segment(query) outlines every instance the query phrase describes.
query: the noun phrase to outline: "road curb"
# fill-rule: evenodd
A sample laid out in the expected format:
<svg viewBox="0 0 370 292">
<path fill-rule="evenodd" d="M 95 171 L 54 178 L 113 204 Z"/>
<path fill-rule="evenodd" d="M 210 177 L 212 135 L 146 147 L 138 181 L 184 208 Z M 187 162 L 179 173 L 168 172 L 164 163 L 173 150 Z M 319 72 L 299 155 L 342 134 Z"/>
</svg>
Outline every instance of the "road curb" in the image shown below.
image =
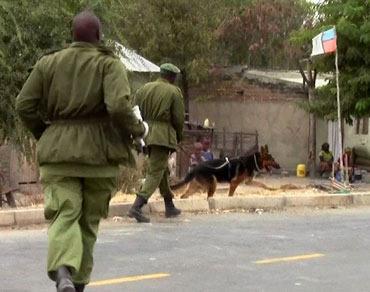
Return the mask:
<svg viewBox="0 0 370 292">
<path fill-rule="evenodd" d="M 13 211 L 0 211 L 0 226 L 4 227 L 8 226 L 12 226 L 15 225 L 15 212 Z"/>
<path fill-rule="evenodd" d="M 116 204 L 112 204 L 109 206 L 109 210 L 108 217 L 112 217 L 121 216 L 119 217 L 127 216 L 127 214 L 132 205 L 132 203 L 114 203 Z M 142 209 L 144 214 L 148 214 L 150 213 L 150 209 L 148 205 L 145 205 Z"/>
<path fill-rule="evenodd" d="M 354 204 L 354 196 L 349 194 L 332 194 L 328 195 L 308 196 L 285 196 L 285 207 L 330 207 L 330 208 L 342 206 L 350 206 Z M 369 204 L 370 206 L 370 199 Z"/>
<path fill-rule="evenodd" d="M 369 206 L 370 204 L 370 194 L 368 193 L 361 193 L 353 195 L 353 204 L 356 206 Z"/>
<path fill-rule="evenodd" d="M 193 199 L 189 198 L 191 199 L 182 199 L 174 200 L 175 202 L 175 206 L 185 212 L 205 212 L 209 211 L 209 202 L 205 199 Z M 150 202 L 149 205 L 151 214 L 152 213 L 164 213 L 165 209 L 164 208 L 164 203 L 161 201 L 158 201 L 154 202 Z"/>
<path fill-rule="evenodd" d="M 321 208 L 328 208 L 358 206 L 370 206 L 370 193 L 357 193 L 353 194 L 334 194 L 305 196 L 299 195 L 259 196 L 252 196 L 244 197 L 240 196 L 232 197 L 213 197 L 209 199 L 181 199 L 175 200 L 175 205 L 184 212 L 208 212 L 218 210 L 232 210 L 243 209 L 247 210 L 254 209 L 282 209 L 298 207 Z M 21 209 L 0 211 L 0 227 L 23 226 L 38 224 L 42 224 L 47 222 L 44 218 L 43 208 L 35 209 Z M 132 203 L 116 203 L 110 205 L 108 217 L 125 216 L 130 208 Z M 143 210 L 146 214 L 164 213 L 164 207 L 163 201 L 154 201 L 145 206 Z"/>
<path fill-rule="evenodd" d="M 15 223 L 14 225 L 22 226 L 47 223 L 46 222 L 48 221 L 44 218 L 44 210 L 42 209 L 27 209 L 23 210 L 15 210 L 14 213 Z"/>
<path fill-rule="evenodd" d="M 222 210 L 245 209 L 255 209 L 259 208 L 268 209 L 282 209 L 285 205 L 285 196 L 273 196 L 275 197 L 267 196 L 260 197 L 215 197 L 209 199 L 209 206 L 210 210 Z"/>
</svg>

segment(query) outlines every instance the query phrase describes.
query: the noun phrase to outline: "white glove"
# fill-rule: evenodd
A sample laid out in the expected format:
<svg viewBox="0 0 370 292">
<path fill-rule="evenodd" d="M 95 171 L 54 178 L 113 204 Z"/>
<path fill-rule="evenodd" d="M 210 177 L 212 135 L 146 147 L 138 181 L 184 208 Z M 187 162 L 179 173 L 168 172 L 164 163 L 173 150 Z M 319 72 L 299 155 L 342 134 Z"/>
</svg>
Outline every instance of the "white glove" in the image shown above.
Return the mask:
<svg viewBox="0 0 370 292">
<path fill-rule="evenodd" d="M 142 148 L 144 148 L 146 144 L 145 145 L 144 139 L 140 138 L 138 141 L 138 142 Z"/>
<path fill-rule="evenodd" d="M 139 121 L 143 121 L 143 119 L 141 115 L 141 110 L 140 112 L 139 106 L 136 105 L 132 108 L 133 112 L 133 113 L 135 116 Z"/>
<path fill-rule="evenodd" d="M 140 138 L 136 138 L 137 143 L 139 143 L 139 145 L 143 148 L 144 148 L 146 144 L 145 145 L 144 139 L 148 134 L 149 130 L 149 126 L 148 126 L 147 122 L 144 121 L 142 122 L 145 129 L 143 136 Z"/>
<path fill-rule="evenodd" d="M 145 147 L 145 145 L 144 138 L 148 135 L 149 131 L 149 127 L 147 123 L 148 122 L 143 121 L 139 107 L 137 105 L 132 108 L 133 112 L 133 113 L 138 120 L 142 122 L 145 130 L 143 135 L 138 141 L 141 146 L 141 147 Z"/>
<path fill-rule="evenodd" d="M 147 137 L 147 136 L 149 132 L 149 127 L 147 122 L 143 121 L 142 122 L 145 129 L 144 133 L 142 137 L 143 138 Z"/>
</svg>

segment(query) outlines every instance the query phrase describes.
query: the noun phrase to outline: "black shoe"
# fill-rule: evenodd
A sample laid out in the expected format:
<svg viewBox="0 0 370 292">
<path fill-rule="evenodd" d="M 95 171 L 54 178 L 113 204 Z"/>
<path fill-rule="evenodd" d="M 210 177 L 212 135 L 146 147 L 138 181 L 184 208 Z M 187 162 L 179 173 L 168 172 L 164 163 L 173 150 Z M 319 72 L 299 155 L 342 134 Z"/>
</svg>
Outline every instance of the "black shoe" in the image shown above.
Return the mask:
<svg viewBox="0 0 370 292">
<path fill-rule="evenodd" d="M 150 222 L 150 218 L 146 217 L 143 213 L 141 208 L 147 203 L 147 200 L 144 198 L 138 195 L 137 196 L 133 204 L 128 213 L 128 215 L 130 218 L 134 218 L 136 219 L 138 223 L 148 223 Z"/>
<path fill-rule="evenodd" d="M 168 197 L 170 198 L 164 198 L 165 206 L 165 217 L 169 218 L 172 217 L 176 217 L 180 215 L 181 214 L 181 210 L 176 208 L 173 203 L 172 197 Z"/>
<path fill-rule="evenodd" d="M 71 275 L 70 272 L 67 267 L 63 266 L 61 267 L 59 267 L 56 274 L 56 278 L 57 292 L 76 292 L 74 285 L 71 279 Z"/>
<path fill-rule="evenodd" d="M 83 292 L 85 287 L 85 284 L 74 284 L 74 285 L 76 292 Z"/>
</svg>

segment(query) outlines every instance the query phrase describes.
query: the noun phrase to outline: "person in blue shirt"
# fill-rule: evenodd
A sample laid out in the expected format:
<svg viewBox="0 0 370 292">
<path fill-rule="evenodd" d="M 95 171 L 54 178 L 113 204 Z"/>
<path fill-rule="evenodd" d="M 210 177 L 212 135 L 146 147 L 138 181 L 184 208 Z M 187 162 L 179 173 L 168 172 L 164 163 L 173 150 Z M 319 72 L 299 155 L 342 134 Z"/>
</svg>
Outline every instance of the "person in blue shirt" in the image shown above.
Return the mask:
<svg viewBox="0 0 370 292">
<path fill-rule="evenodd" d="M 212 151 L 210 149 L 211 145 L 211 141 L 210 137 L 206 137 L 208 136 L 202 138 L 202 148 L 203 146 L 202 153 L 202 157 L 204 161 L 206 161 L 213 160 L 214 158 Z"/>
</svg>

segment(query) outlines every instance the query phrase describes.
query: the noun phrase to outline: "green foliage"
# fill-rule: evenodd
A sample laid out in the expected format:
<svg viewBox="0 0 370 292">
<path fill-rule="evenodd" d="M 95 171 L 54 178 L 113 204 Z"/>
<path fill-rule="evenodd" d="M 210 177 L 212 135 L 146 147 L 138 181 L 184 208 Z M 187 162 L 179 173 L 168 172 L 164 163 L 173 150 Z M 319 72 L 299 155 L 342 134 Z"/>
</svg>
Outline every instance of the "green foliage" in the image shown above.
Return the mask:
<svg viewBox="0 0 370 292">
<path fill-rule="evenodd" d="M 299 27 L 308 11 L 304 0 L 137 0 L 0 0 L 0 134 L 20 147 L 22 151 L 28 153 L 32 150 L 30 137 L 20 124 L 14 110 L 14 101 L 28 74 L 28 70 L 46 51 L 66 47 L 71 41 L 70 24 L 74 15 L 86 7 L 91 9 L 102 19 L 104 39 L 114 39 L 135 50 L 156 63 L 173 62 L 183 70 L 184 74 L 183 84 L 186 96 L 187 87 L 206 78 L 210 67 L 213 63 L 249 62 L 252 66 L 280 66 L 293 64 L 299 50 L 287 44 L 287 38 L 291 30 Z M 347 52 L 352 58 L 357 58 L 359 51 L 354 50 Z M 362 11 L 351 9 L 350 14 L 357 15 Z M 369 43 L 369 38 L 361 35 L 362 41 Z M 369 26 L 364 26 L 363 30 L 369 31 Z M 357 82 L 367 82 L 362 79 Z"/>
<path fill-rule="evenodd" d="M 352 116 L 370 116 L 370 13 L 370 2 L 361 0 L 327 0 L 317 7 L 318 22 L 311 27 L 298 31 L 292 35 L 292 40 L 298 44 L 304 44 L 305 53 L 309 55 L 311 47 L 306 44 L 311 44 L 311 39 L 320 32 L 332 27 L 336 25 L 340 76 L 339 83 L 340 87 L 341 109 L 343 117 L 347 120 L 351 120 Z M 332 77 L 327 85 L 317 90 L 319 97 L 308 109 L 324 118 L 335 119 L 337 110 L 336 97 L 335 64 L 334 54 L 314 58 L 314 66 L 321 72 L 330 73 Z"/>
<path fill-rule="evenodd" d="M 198 81 L 207 75 L 207 70 L 210 64 L 215 46 L 213 33 L 220 20 L 217 7 L 223 0 L 210 1 L 202 0 L 126 0 L 0 0 L 0 69 L 1 73 L 0 78 L 0 129 L 2 135 L 28 153 L 32 150 L 30 137 L 21 125 L 14 109 L 14 102 L 17 95 L 28 75 L 28 70 L 46 51 L 63 48 L 71 42 L 70 24 L 74 15 L 85 8 L 90 8 L 101 18 L 103 25 L 103 32 L 105 39 L 111 38 L 120 41 L 158 63 L 165 61 L 172 61 L 186 71 L 190 81 Z"/>
<path fill-rule="evenodd" d="M 247 64 L 253 67 L 276 68 L 287 68 L 296 67 L 296 62 L 300 56 L 300 51 L 289 43 L 289 34 L 300 27 L 310 11 L 310 6 L 305 1 L 295 0 L 252 0 L 250 1 L 242 1 L 244 5 L 236 5 L 232 8 L 230 13 L 222 24 L 218 29 L 217 33 L 221 46 L 222 52 L 228 52 L 227 60 L 235 64 Z"/>
<path fill-rule="evenodd" d="M 219 9 L 220 1 L 196 0 L 127 0 L 124 5 L 116 7 L 122 17 L 118 23 L 119 34 L 118 39 L 124 40 L 126 44 L 135 49 L 144 56 L 149 58 L 157 63 L 168 62 L 172 62 L 183 70 L 187 72 L 190 80 L 196 82 L 203 78 L 207 75 L 208 69 L 211 62 L 215 45 L 214 31 L 217 27 L 220 21 Z"/>
<path fill-rule="evenodd" d="M 108 17 L 107 6 L 111 1 L 104 1 L 58 0 L 0 0 L 0 104 L 0 129 L 4 137 L 19 148 L 24 154 L 29 154 L 33 151 L 32 140 L 21 124 L 15 112 L 14 105 L 15 99 L 20 89 L 24 83 L 28 75 L 29 70 L 37 60 L 40 57 L 48 51 L 65 47 L 71 40 L 70 25 L 73 15 L 87 7 L 92 9 L 105 20 L 107 18 L 110 22 L 111 17 Z"/>
</svg>

